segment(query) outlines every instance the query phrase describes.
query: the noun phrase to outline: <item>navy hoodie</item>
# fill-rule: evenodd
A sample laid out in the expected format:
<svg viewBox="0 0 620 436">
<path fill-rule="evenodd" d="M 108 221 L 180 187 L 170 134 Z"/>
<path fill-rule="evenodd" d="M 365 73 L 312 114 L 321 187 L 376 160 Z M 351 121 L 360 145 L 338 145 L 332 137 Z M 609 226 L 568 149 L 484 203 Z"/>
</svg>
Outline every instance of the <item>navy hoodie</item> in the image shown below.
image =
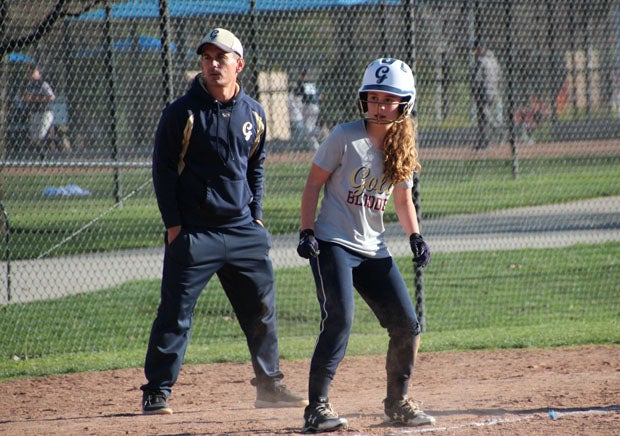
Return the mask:
<svg viewBox="0 0 620 436">
<path fill-rule="evenodd" d="M 242 88 L 233 99 L 225 103 L 217 102 L 202 85 L 199 74 L 193 81 L 187 93 L 173 102 L 164 109 L 157 128 L 154 145 L 152 173 L 155 192 L 159 209 L 166 229 L 181 224 L 186 230 L 203 230 L 211 228 L 224 228 L 243 225 L 255 219 L 262 219 L 262 204 L 265 152 L 264 148 L 266 124 L 264 111 L 260 104 L 246 94 Z M 193 125 L 187 148 L 180 169 L 179 162 L 185 130 L 190 116 L 193 116 Z"/>
</svg>

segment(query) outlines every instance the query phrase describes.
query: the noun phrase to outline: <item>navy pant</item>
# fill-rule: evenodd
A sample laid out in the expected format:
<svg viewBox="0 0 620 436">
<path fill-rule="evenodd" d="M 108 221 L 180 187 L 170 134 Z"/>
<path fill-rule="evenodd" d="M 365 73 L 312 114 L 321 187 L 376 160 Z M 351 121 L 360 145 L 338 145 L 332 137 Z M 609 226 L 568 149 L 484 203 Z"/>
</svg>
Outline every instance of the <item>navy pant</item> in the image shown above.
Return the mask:
<svg viewBox="0 0 620 436">
<path fill-rule="evenodd" d="M 393 399 L 406 397 L 414 364 L 414 339 L 420 332 L 420 326 L 406 285 L 392 257 L 380 258 L 368 258 L 350 251 L 339 245 L 319 240 L 320 255 L 310 261 L 316 285 L 317 296 L 321 313 L 320 330 L 310 365 L 309 401 L 324 401 L 328 399 L 329 389 L 338 367 L 345 355 L 354 317 L 354 289 L 356 289 L 378 319 L 382 327 L 386 328 L 390 338 L 388 348 L 386 361 L 387 381 L 387 397 Z"/>
<path fill-rule="evenodd" d="M 152 326 L 145 362 L 145 375 L 148 381 L 141 389 L 146 390 L 157 389 L 170 396 L 171 389 L 178 377 L 189 340 L 194 309 L 198 298 L 212 276 L 217 275 L 238 319 L 248 344 L 257 385 L 276 385 L 284 377 L 280 371 L 275 304 L 274 273 L 269 254 L 271 240 L 268 231 L 255 221 L 244 226 L 200 232 L 190 232 L 183 230 L 174 241 L 165 248 L 160 301 L 156 318 Z"/>
</svg>

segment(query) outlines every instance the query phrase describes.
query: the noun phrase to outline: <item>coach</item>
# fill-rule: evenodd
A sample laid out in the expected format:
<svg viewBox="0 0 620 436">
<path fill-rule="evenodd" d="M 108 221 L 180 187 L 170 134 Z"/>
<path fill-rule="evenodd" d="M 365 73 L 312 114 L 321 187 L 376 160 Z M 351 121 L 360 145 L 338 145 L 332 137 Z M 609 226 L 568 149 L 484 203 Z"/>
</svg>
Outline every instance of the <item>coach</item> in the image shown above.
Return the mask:
<svg viewBox="0 0 620 436">
<path fill-rule="evenodd" d="M 274 292 L 274 271 L 269 255 L 271 239 L 262 222 L 262 203 L 264 172 L 265 113 L 259 103 L 245 94 L 237 79 L 245 64 L 241 42 L 228 30 L 217 28 L 207 34 L 197 48 L 202 72 L 195 77 L 187 93 L 164 109 L 156 133 L 154 146 L 152 175 L 158 205 L 166 231 L 160 303 L 152 328 L 145 361 L 145 375 L 148 382 L 141 387 L 143 392 L 142 411 L 146 414 L 172 414 L 167 401 L 179 374 L 189 340 L 193 314 L 198 297 L 213 275 L 217 275 L 245 334 L 255 375 L 251 383 L 257 387 L 256 407 L 304 407 L 308 402 L 292 393 L 281 383 L 283 376 L 280 370 Z"/>
</svg>

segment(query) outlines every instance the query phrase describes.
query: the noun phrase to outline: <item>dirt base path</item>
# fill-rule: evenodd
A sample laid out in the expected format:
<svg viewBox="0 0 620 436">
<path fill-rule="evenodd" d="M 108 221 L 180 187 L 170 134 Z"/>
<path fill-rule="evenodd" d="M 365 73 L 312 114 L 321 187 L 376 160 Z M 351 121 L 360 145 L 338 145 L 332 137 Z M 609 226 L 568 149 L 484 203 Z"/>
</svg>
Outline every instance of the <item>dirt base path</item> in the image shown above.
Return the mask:
<svg viewBox="0 0 620 436">
<path fill-rule="evenodd" d="M 466 352 L 421 353 L 410 394 L 417 400 L 423 401 L 423 409 L 437 418 L 436 425 L 414 428 L 391 426 L 384 423 L 381 404 L 385 391 L 384 356 L 347 357 L 340 368 L 332 389 L 331 401 L 338 412 L 349 420 L 350 429 L 336 434 L 359 435 L 404 435 L 424 433 L 444 435 L 620 435 L 620 346 Z M 140 414 L 140 385 L 143 381 L 142 369 L 135 369 L 75 374 L 45 378 L 0 382 L 0 434 L 11 435 L 281 435 L 299 434 L 302 423 L 303 409 L 257 409 L 253 407 L 255 391 L 248 382 L 252 375 L 249 364 L 185 365 L 169 403 L 176 413 L 166 416 L 144 416 Z M 305 393 L 309 361 L 282 361 L 286 384 L 298 393 Z M 550 418 L 549 409 L 554 409 L 556 420 Z"/>
<path fill-rule="evenodd" d="M 538 143 L 530 145 L 517 144 L 516 155 L 518 159 L 528 159 L 544 157 L 553 158 L 565 156 L 569 157 L 582 156 L 586 158 L 590 156 L 620 156 L 620 140 L 615 139 L 599 140 L 544 143 Z M 491 145 L 488 149 L 476 150 L 469 146 L 447 147 L 426 147 L 422 145 L 419 149 L 419 158 L 423 165 L 426 160 L 469 160 L 502 159 L 511 160 L 515 157 L 512 147 L 507 143 Z M 292 153 L 268 154 L 265 162 L 272 163 L 302 163 L 311 162 L 315 152 L 290 152 Z"/>
</svg>

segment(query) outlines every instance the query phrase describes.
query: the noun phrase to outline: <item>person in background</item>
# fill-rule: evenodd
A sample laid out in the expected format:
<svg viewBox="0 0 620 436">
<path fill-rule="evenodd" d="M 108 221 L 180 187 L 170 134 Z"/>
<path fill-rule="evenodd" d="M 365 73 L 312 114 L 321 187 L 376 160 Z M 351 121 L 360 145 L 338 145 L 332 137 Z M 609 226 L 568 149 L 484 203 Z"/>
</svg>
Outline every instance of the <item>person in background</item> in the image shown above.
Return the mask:
<svg viewBox="0 0 620 436">
<path fill-rule="evenodd" d="M 503 110 L 501 90 L 502 72 L 498 61 L 493 52 L 486 47 L 481 40 L 477 39 L 472 43 L 472 50 L 476 58 L 475 69 L 473 74 L 472 95 L 476 105 L 476 110 L 479 134 L 477 144 L 474 148 L 477 150 L 488 148 L 491 143 L 501 141 L 503 133 Z"/>
<path fill-rule="evenodd" d="M 290 391 L 282 382 L 283 374 L 280 370 L 273 266 L 269 255 L 271 236 L 263 224 L 263 206 L 266 121 L 262 106 L 245 93 L 237 78 L 245 66 L 242 43 L 227 29 L 217 28 L 208 32 L 195 51 L 200 57 L 201 71 L 193 80 L 187 93 L 163 109 L 156 133 L 153 154 L 152 175 L 157 202 L 166 230 L 160 301 L 149 339 L 144 368 L 147 383 L 141 386 L 143 414 L 172 414 L 167 400 L 178 377 L 189 340 L 195 305 L 201 293 L 213 275 L 217 275 L 245 335 L 255 376 L 250 383 L 257 388 L 255 407 L 304 407 L 308 402 Z"/>
<path fill-rule="evenodd" d="M 300 72 L 295 92 L 295 96 L 301 100 L 304 131 L 307 144 L 311 150 L 316 150 L 319 146 L 319 142 L 318 138 L 320 134 L 320 129 L 318 125 L 318 121 L 320 113 L 320 98 L 321 96 L 319 88 L 316 82 L 308 78 L 308 68 L 303 68 Z"/>
<path fill-rule="evenodd" d="M 290 121 L 291 135 L 291 144 L 294 149 L 303 149 L 307 148 L 305 145 L 305 127 L 303 109 L 304 111 L 303 96 L 298 93 L 298 86 L 293 86 L 288 94 L 288 105 Z"/>
<path fill-rule="evenodd" d="M 534 144 L 536 134 L 546 120 L 549 112 L 545 101 L 535 93 L 530 93 L 527 104 L 521 107 L 517 108 L 514 115 L 515 125 L 520 140 L 529 145 Z"/>
<path fill-rule="evenodd" d="M 29 114 L 29 136 L 31 148 L 38 154 L 40 159 L 45 159 L 48 149 L 46 143 L 46 139 L 54 120 L 54 115 L 52 104 L 56 97 L 50 84 L 44 80 L 42 72 L 38 65 L 34 64 L 29 69 L 29 82 L 24 91 L 20 97 Z"/>
<path fill-rule="evenodd" d="M 347 428 L 349 422 L 334 411 L 329 400 L 329 391 L 339 365 L 345 355 L 354 316 L 354 289 L 360 294 L 390 336 L 386 360 L 387 386 L 383 409 L 390 422 L 413 426 L 435 423 L 435 419 L 422 411 L 407 395 L 419 346 L 421 329 L 407 286 L 386 244 L 383 217 L 386 205 L 393 193 L 395 210 L 401 225 L 409 239 L 415 265 L 422 269 L 430 260 L 430 248 L 421 235 L 411 191 L 414 173 L 420 171 L 415 142 L 415 123 L 411 117 L 416 95 L 413 73 L 406 63 L 398 59 L 382 58 L 372 62 L 365 71 L 359 93 L 359 107 L 363 119 L 337 125 L 316 152 L 304 188 L 301 205 L 301 231 L 297 252 L 301 257 L 309 259 L 320 309 L 320 329 L 310 366 L 308 394 L 310 404 L 305 408 L 303 432 L 324 432 Z M 321 188 L 324 192 L 320 209 L 316 215 Z"/>
</svg>

